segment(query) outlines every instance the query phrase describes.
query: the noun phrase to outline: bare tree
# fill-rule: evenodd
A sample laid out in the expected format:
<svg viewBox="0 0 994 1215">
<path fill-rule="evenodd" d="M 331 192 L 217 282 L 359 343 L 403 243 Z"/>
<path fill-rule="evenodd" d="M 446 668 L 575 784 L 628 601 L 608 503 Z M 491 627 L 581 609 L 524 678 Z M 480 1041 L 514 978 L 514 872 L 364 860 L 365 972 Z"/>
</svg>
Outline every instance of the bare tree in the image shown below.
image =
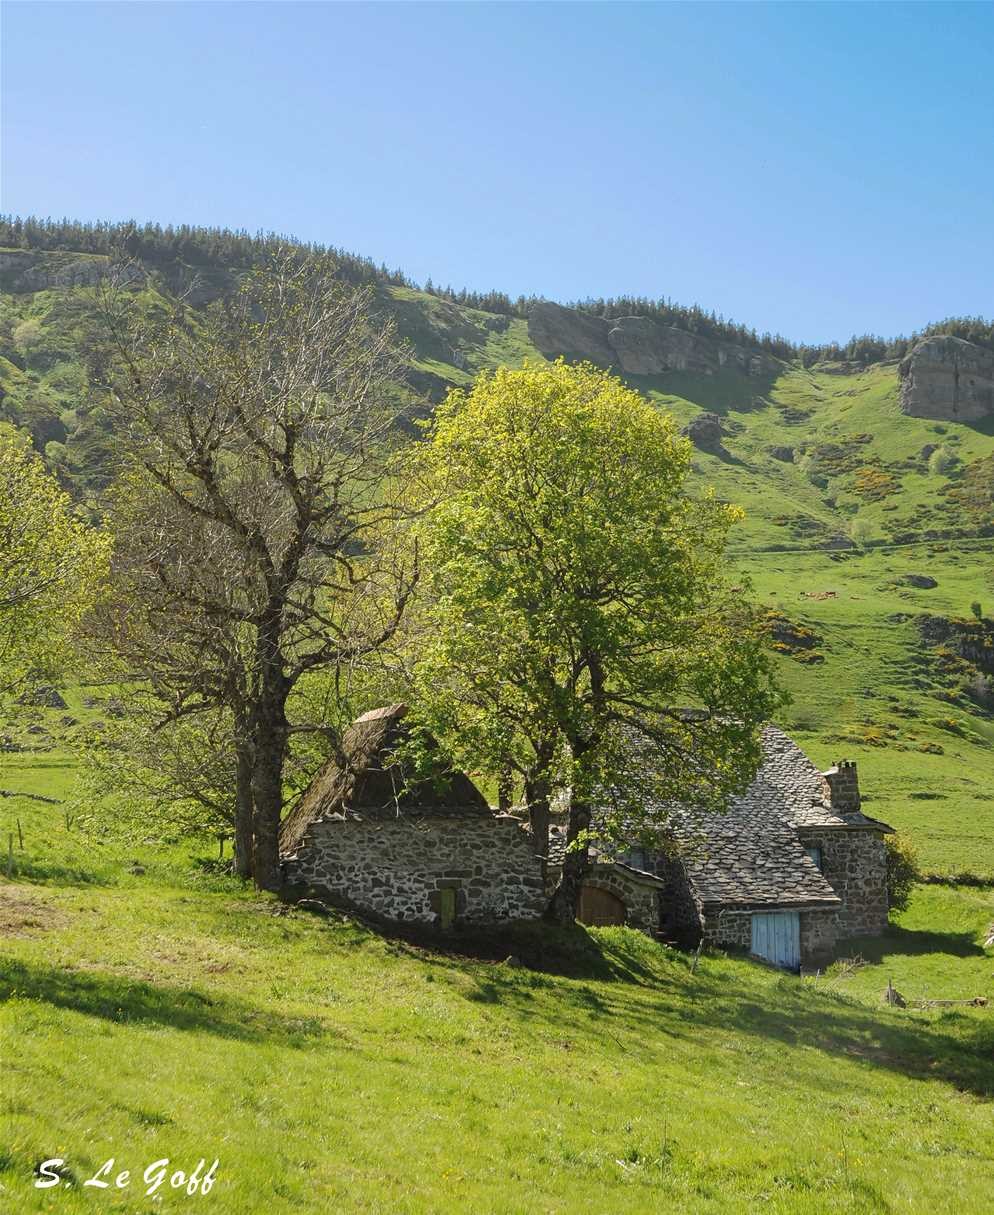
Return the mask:
<svg viewBox="0 0 994 1215">
<path fill-rule="evenodd" d="M 246 277 L 236 295 L 194 314 L 179 302 L 163 315 L 135 305 L 133 291 L 107 288 L 102 308 L 113 350 L 108 376 L 125 468 L 114 499 L 119 541 L 116 568 L 120 653 L 146 656 L 148 679 L 160 687 L 174 717 L 222 704 L 232 712 L 238 761 L 241 833 L 251 804 L 251 871 L 260 888 L 278 888 L 278 834 L 283 802 L 284 764 L 290 730 L 286 703 L 298 681 L 316 670 L 346 671 L 386 645 L 396 631 L 417 578 L 417 560 L 398 539 L 407 512 L 398 467 L 401 362 L 392 326 L 375 318 L 371 289 L 354 290 L 336 279 L 332 263 L 290 253 Z"/>
<path fill-rule="evenodd" d="M 148 794 L 143 800 L 164 806 L 178 802 L 202 807 L 208 819 L 220 814 L 234 829 L 236 873 L 247 878 L 253 873 L 254 832 L 252 703 L 255 690 L 252 625 L 245 617 L 239 552 L 224 544 L 202 516 L 187 509 L 175 496 L 140 472 L 132 471 L 107 496 L 107 518 L 116 541 L 110 593 L 87 623 L 98 675 L 127 691 L 129 727 L 94 750 L 96 776 L 111 772 L 106 757 L 117 749 L 130 791 Z M 188 752 L 204 752 L 195 756 L 180 754 L 174 740 L 183 739 Z M 231 783 L 226 794 L 219 789 L 218 772 Z M 203 746 L 190 747 L 192 737 L 203 737 Z"/>
</svg>

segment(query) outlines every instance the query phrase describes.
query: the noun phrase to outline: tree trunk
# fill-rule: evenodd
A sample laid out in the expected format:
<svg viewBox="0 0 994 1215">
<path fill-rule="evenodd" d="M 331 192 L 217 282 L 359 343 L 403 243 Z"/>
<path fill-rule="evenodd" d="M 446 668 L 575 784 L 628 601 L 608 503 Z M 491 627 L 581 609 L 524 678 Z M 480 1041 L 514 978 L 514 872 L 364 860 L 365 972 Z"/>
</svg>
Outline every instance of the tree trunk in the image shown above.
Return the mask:
<svg viewBox="0 0 994 1215">
<path fill-rule="evenodd" d="M 590 826 L 591 812 L 587 803 L 572 803 L 567 831 L 566 850 L 560 880 L 550 899 L 545 915 L 546 919 L 563 927 L 569 927 L 575 923 L 579 902 L 581 888 L 589 867 L 589 850 L 586 843 L 574 849 L 569 846 Z"/>
<path fill-rule="evenodd" d="M 497 784 L 498 798 L 498 806 L 500 813 L 505 814 L 510 812 L 513 802 L 514 774 L 510 766 L 505 766 L 500 771 Z"/>
<path fill-rule="evenodd" d="M 259 696 L 254 717 L 252 793 L 254 814 L 253 876 L 257 887 L 264 890 L 277 891 L 281 884 L 279 866 L 279 834 L 283 805 L 283 771 L 289 733 L 285 710 L 289 689 L 283 667 L 278 627 L 260 630 L 258 649 L 259 679 Z"/>
<path fill-rule="evenodd" d="M 282 721 L 261 713 L 255 751 L 255 758 L 252 782 L 254 843 L 253 854 L 253 875 L 257 888 L 274 891 L 280 888 L 279 861 L 279 833 L 283 802 L 282 776 L 287 735 L 285 717 Z"/>
<path fill-rule="evenodd" d="M 525 796 L 527 804 L 530 824 L 537 854 L 542 858 L 544 872 L 548 862 L 550 816 L 550 789 L 548 780 L 544 772 L 538 773 L 530 772 L 525 781 Z"/>
<path fill-rule="evenodd" d="M 236 741 L 236 794 L 234 844 L 234 871 L 237 876 L 247 879 L 252 876 L 254 867 L 254 802 L 252 789 L 253 763 L 251 745 L 242 735 Z"/>
</svg>

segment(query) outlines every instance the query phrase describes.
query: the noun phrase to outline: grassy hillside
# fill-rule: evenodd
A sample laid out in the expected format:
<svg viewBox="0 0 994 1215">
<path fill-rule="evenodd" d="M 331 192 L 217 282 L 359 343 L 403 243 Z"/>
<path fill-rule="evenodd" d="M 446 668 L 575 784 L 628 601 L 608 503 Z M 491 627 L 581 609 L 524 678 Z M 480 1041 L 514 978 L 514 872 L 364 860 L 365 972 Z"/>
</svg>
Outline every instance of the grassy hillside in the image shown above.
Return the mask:
<svg viewBox="0 0 994 1215">
<path fill-rule="evenodd" d="M 988 535 L 991 513 L 966 509 L 955 497 L 965 473 L 994 452 L 991 436 L 969 426 L 910 419 L 898 410 L 895 369 L 879 365 L 855 376 L 789 370 L 761 395 L 721 400 L 713 385 L 687 379 L 652 390 L 655 397 L 685 420 L 705 406 L 721 414 L 726 433 L 720 454 L 697 452 L 694 462 L 700 479 L 745 508 L 730 558 L 770 613 L 773 636 L 782 636 L 781 676 L 795 697 L 786 722 L 817 760 L 827 763 L 844 755 L 859 760 L 870 812 L 910 832 L 928 869 L 994 874 L 994 791 L 989 787 L 994 729 L 990 698 L 977 697 L 966 668 L 922 636 L 922 615 L 969 621 L 976 601 L 991 615 L 994 604 L 994 541 Z M 929 472 L 928 444 L 951 454 L 946 470 Z M 775 457 L 770 449 L 793 447 L 793 460 Z M 853 537 L 857 542 L 840 551 L 830 546 Z M 937 585 L 915 586 L 923 577 Z"/>
<path fill-rule="evenodd" d="M 630 381 L 685 423 L 704 410 L 718 414 L 725 434 L 718 450 L 695 452 L 695 481 L 745 508 L 729 559 L 770 613 L 771 641 L 781 649 L 781 675 L 795 696 L 786 721 L 818 760 L 857 758 L 874 812 L 911 832 L 929 869 L 994 875 L 994 795 L 988 775 L 994 756 L 994 657 L 983 670 L 922 637 L 921 615 L 969 621 L 974 602 L 994 617 L 994 441 L 991 428 L 909 418 L 898 409 L 896 367 L 882 363 L 855 374 L 840 364 L 811 368 L 783 364 L 779 377 L 748 377 L 725 369 L 712 377 L 678 373 Z M 95 332 L 89 287 L 24 290 L 23 256 L 0 283 L 0 416 L 28 428 L 52 462 L 83 494 L 98 486 L 109 442 L 98 399 L 88 386 L 83 355 Z M 411 347 L 413 388 L 433 401 L 487 367 L 541 357 L 529 341 L 526 320 L 462 306 L 408 287 L 381 283 L 377 289 Z M 67 253 L 32 253 L 31 273 L 54 278 L 66 272 Z M 84 269 L 101 258 L 73 255 Z M 938 585 L 916 588 L 923 575 Z M 983 638 L 994 646 L 994 625 Z"/>
<path fill-rule="evenodd" d="M 879 996 L 890 978 L 910 1002 L 990 996 L 994 954 L 982 944 L 994 917 L 994 887 L 922 886 L 884 939 L 846 944 L 851 961 L 801 982 L 723 954 L 705 954 L 693 975 L 689 958 L 620 929 L 488 943 L 490 961 L 384 939 L 347 920 L 320 920 L 246 892 L 208 863 L 215 844 L 149 839 L 126 848 L 82 834 L 61 805 L 23 797 L 71 798 L 73 721 L 94 715 L 74 692 L 66 709 L 21 710 L 0 760 L 0 801 L 0 845 L 14 839 L 11 879 L 0 877 L 0 1210 L 176 1212 L 195 1200 L 224 1215 L 266 1211 L 447 1212 L 945 1212 L 994 1203 L 994 1040 L 990 1008 L 883 1008 Z M 695 452 L 695 482 L 745 507 L 729 560 L 765 610 L 783 678 L 795 696 L 785 722 L 818 761 L 858 758 L 868 811 L 909 833 L 930 870 L 994 876 L 994 719 L 982 685 L 990 626 L 972 617 L 973 602 L 994 616 L 994 542 L 989 537 L 991 435 L 975 428 L 911 420 L 898 412 L 895 368 L 881 365 L 859 373 L 785 366 L 777 378 L 673 375 L 634 382 L 685 423 L 705 409 L 723 420 L 721 449 Z M 94 489 L 106 433 L 80 357 L 93 323 L 86 289 L 10 290 L 0 296 L 0 412 L 26 429 L 82 494 Z M 416 389 L 433 399 L 484 367 L 536 357 L 523 319 L 459 306 L 405 286 L 379 287 L 411 346 Z M 164 1156 L 179 1170 L 221 1159 L 218 1184 L 202 1201 L 167 1189 L 144 1197 L 138 1175 Z M 61 1155 L 79 1183 L 111 1157 L 136 1178 L 127 1190 L 33 1189 L 31 1168 Z M 530 964 L 521 970 L 495 961 L 513 951 Z"/>
<path fill-rule="evenodd" d="M 691 974 L 690 958 L 626 930 L 596 930 L 573 938 L 524 936 L 491 949 L 496 960 L 513 950 L 532 964 L 524 969 L 385 939 L 348 920 L 323 920 L 246 892 L 176 845 L 149 843 L 122 851 L 67 831 L 60 809 L 6 802 L 0 808 L 4 828 L 18 814 L 26 835 L 12 881 L 0 881 L 0 1050 L 4 1064 L 0 1126 L 0 1194 L 4 1211 L 190 1210 L 184 1192 L 144 1196 L 137 1179 L 147 1165 L 168 1157 L 171 1172 L 219 1157 L 218 1182 L 203 1206 L 224 1215 L 260 1212 L 615 1212 L 935 1212 L 987 1208 L 994 1200 L 994 1140 L 991 1135 L 994 1041 L 988 1009 L 886 1009 L 879 999 L 889 977 L 910 1001 L 989 992 L 992 959 L 980 935 L 994 915 L 992 892 L 923 888 L 885 939 L 852 945 L 869 962 L 800 981 L 741 960 L 711 953 Z M 60 754 L 52 752 L 45 770 L 29 755 L 5 765 L 9 780 L 58 790 Z M 75 1189 L 34 1190 L 31 1169 L 52 1156 L 66 1158 Z M 136 1181 L 122 1192 L 80 1186 L 110 1157 Z"/>
<path fill-rule="evenodd" d="M 780 675 L 795 697 L 785 723 L 820 763 L 846 756 L 859 760 L 870 811 L 912 835 L 926 868 L 941 873 L 972 873 L 994 877 L 994 793 L 988 776 L 994 761 L 994 694 L 976 695 L 978 673 L 994 688 L 994 658 L 981 670 L 924 639 L 918 621 L 923 614 L 970 622 L 974 602 L 994 617 L 994 441 L 991 428 L 910 418 L 899 411 L 896 366 L 883 364 L 854 372 L 827 365 L 808 370 L 785 364 L 779 377 L 755 379 L 726 370 L 712 376 L 675 373 L 629 380 L 684 424 L 703 411 L 718 413 L 725 433 L 719 450 L 694 452 L 694 481 L 743 507 L 746 517 L 734 537 L 730 559 L 752 593 L 771 613 L 771 637 L 792 627 L 800 644 L 781 643 Z M 419 352 L 418 365 L 444 383 L 464 385 L 482 367 L 541 357 L 528 342 L 526 321 L 465 310 L 408 288 L 392 288 L 402 330 Z M 922 576 L 935 581 L 934 588 L 911 585 Z"/>
</svg>

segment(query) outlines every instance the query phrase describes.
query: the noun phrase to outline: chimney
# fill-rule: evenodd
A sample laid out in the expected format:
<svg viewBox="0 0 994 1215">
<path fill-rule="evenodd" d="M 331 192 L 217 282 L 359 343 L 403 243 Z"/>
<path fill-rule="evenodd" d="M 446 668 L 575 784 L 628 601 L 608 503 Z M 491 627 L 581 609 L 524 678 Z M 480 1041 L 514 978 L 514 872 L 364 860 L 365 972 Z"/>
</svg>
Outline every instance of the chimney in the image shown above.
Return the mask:
<svg viewBox="0 0 994 1215">
<path fill-rule="evenodd" d="M 856 764 L 850 761 L 842 760 L 822 774 L 827 786 L 828 799 L 833 809 L 844 815 L 859 812 L 861 804 Z"/>
</svg>

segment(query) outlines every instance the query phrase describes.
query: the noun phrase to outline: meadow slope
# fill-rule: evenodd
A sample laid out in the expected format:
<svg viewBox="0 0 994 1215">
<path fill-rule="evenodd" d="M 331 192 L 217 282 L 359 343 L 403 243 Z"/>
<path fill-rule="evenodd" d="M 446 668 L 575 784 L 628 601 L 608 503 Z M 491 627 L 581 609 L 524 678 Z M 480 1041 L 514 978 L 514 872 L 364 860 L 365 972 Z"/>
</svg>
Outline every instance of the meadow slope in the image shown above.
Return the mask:
<svg viewBox="0 0 994 1215">
<path fill-rule="evenodd" d="M 619 1211 L 935 1212 L 987 1208 L 994 1200 L 994 1037 L 987 1009 L 889 1010 L 878 1002 L 888 977 L 909 997 L 971 995 L 990 988 L 991 957 L 977 935 L 994 915 L 991 893 L 923 889 L 866 966 L 802 981 L 723 954 L 706 955 L 693 975 L 687 957 L 624 929 L 509 943 L 539 968 L 523 969 L 384 939 L 347 920 L 323 920 L 258 897 L 198 867 L 177 847 L 115 851 L 67 833 L 56 812 L 34 813 L 16 880 L 0 882 L 0 914 L 5 932 L 0 978 L 3 1064 L 0 1200 L 7 1211 L 180 1211 L 198 1207 L 229 1215 L 268 1211 L 561 1213 Z M 174 1171 L 219 1157 L 218 1182 L 209 1197 L 87 1189 L 80 1184 L 110 1158 L 135 1174 L 164 1157 Z M 52 1156 L 66 1159 L 74 1188 L 33 1189 L 32 1168 Z"/>
<path fill-rule="evenodd" d="M 486 941 L 469 957 L 464 942 L 413 945 L 383 937 L 346 918 L 323 919 L 255 894 L 217 871 L 210 842 L 149 839 L 129 846 L 83 834 L 71 816 L 74 760 L 59 740 L 63 718 L 88 713 L 77 691 L 64 709 L 33 710 L 35 749 L 4 755 L 2 783 L 23 795 L 0 798 L 0 831 L 14 834 L 11 875 L 0 879 L 0 1209 L 14 1212 L 180 1212 L 201 1207 L 227 1215 L 274 1211 L 411 1213 L 726 1212 L 951 1212 L 994 1203 L 994 1024 L 989 1007 L 916 1007 L 921 1001 L 994 996 L 994 953 L 983 944 L 994 917 L 994 888 L 921 887 L 883 939 L 846 942 L 843 960 L 825 974 L 799 979 L 720 952 L 705 953 L 694 973 L 690 957 L 622 928 L 561 935 L 532 931 Z M 168 1158 L 170 1173 L 220 1159 L 214 1190 L 194 1199 L 168 1189 L 146 1196 L 138 1179 L 147 1166 Z M 125 1191 L 82 1186 L 110 1158 L 134 1177 Z M 32 1170 L 51 1157 L 67 1161 L 66 1186 L 37 1190 Z M 891 980 L 910 1005 L 896 1010 L 880 1003 Z M 25 792 L 67 800 L 55 805 L 26 798 Z M 523 969 L 502 962 L 512 952 L 525 960 Z"/>
</svg>

